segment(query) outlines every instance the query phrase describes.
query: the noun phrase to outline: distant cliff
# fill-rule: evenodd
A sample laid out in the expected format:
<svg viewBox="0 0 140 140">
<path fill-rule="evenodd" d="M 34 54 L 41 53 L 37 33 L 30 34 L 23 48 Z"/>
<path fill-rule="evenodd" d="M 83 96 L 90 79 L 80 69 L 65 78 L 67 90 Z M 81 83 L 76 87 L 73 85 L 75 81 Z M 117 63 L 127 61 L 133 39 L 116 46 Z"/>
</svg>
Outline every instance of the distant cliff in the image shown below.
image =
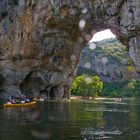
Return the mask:
<svg viewBox="0 0 140 140">
<path fill-rule="evenodd" d="M 78 70 L 77 75 L 80 75 L 85 73 L 95 75 L 99 75 L 104 82 L 116 81 L 120 81 L 121 80 L 135 78 L 137 79 L 139 76 L 140 75 L 135 72 L 135 69 L 128 55 L 128 51 L 126 47 L 122 44 L 115 38 L 114 39 L 112 38 L 113 39 L 108 39 L 93 43 L 90 43 L 83 51 L 83 52 Z"/>
</svg>

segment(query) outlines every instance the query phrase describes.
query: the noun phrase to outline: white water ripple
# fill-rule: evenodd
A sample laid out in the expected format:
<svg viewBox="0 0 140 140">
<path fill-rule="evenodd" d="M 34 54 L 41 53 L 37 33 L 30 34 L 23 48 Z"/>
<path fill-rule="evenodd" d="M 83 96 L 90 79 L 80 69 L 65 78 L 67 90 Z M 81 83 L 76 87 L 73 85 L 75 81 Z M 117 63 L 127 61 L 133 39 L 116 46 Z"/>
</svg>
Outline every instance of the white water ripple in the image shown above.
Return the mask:
<svg viewBox="0 0 140 140">
<path fill-rule="evenodd" d="M 95 108 L 97 109 L 92 108 L 90 109 L 86 109 L 83 111 L 96 112 L 112 112 L 125 113 L 129 113 L 129 111 L 128 110 L 124 110 L 116 109 L 117 108 L 113 109 L 101 108 Z"/>
<path fill-rule="evenodd" d="M 117 129 L 115 130 L 111 129 L 113 130 L 98 130 L 100 129 L 96 130 L 92 128 L 90 126 L 89 128 L 85 128 L 81 133 L 81 135 L 85 137 L 86 140 L 86 138 L 90 139 L 88 138 L 96 140 L 94 139 L 96 139 L 100 140 L 99 139 L 103 140 L 104 139 L 112 139 L 112 137 L 117 136 L 119 136 L 123 134 L 124 133 Z"/>
</svg>

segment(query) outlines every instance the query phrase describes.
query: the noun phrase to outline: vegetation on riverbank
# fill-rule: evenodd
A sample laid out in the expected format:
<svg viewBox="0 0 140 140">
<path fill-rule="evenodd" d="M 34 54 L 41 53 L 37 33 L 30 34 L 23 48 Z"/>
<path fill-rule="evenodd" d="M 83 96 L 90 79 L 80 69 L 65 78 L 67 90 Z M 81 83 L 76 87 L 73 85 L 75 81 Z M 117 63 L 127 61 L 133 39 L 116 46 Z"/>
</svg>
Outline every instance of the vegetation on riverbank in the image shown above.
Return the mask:
<svg viewBox="0 0 140 140">
<path fill-rule="evenodd" d="M 71 94 L 78 96 L 98 96 L 102 90 L 103 86 L 103 83 L 99 77 L 97 76 L 81 75 L 82 76 L 78 76 L 74 82 L 70 90 Z"/>
<path fill-rule="evenodd" d="M 110 83 L 104 83 L 104 87 L 100 95 L 100 96 L 105 97 L 136 97 L 140 96 L 140 81 L 133 79 L 131 80 L 127 80 L 121 81 Z"/>
<path fill-rule="evenodd" d="M 114 39 L 108 39 L 93 43 L 89 44 L 84 50 L 82 56 L 81 61 L 78 68 L 76 81 L 74 82 L 70 91 L 72 95 L 87 97 L 89 96 L 96 97 L 96 96 L 103 97 L 117 97 L 115 98 L 122 97 L 136 97 L 140 96 L 140 80 L 136 80 L 134 79 L 139 79 L 139 75 L 136 71 L 133 63 L 128 56 L 127 49 L 123 44 L 121 44 L 116 38 Z M 85 80 L 85 77 L 92 78 L 90 77 L 95 77 L 99 80 L 97 80 L 93 78 L 92 85 L 91 83 L 90 88 Z M 96 84 L 103 83 L 99 86 L 99 90 L 97 93 L 92 87 L 96 86 Z"/>
<path fill-rule="evenodd" d="M 103 97 L 136 97 L 140 96 L 140 81 L 134 79 L 130 80 L 119 81 L 117 82 L 103 83 L 99 77 L 98 76 L 84 75 L 80 75 L 82 76 L 78 76 L 74 82 L 70 90 L 71 95 L 73 95 L 87 97 L 91 96 L 92 97 L 98 97 L 96 96 Z"/>
</svg>

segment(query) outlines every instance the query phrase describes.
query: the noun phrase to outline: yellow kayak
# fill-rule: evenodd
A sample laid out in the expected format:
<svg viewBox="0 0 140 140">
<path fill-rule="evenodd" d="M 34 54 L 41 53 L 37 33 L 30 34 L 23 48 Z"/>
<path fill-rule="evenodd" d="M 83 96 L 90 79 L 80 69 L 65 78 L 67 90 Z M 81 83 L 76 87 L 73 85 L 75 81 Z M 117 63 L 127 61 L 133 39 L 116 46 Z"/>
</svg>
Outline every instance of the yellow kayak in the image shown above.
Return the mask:
<svg viewBox="0 0 140 140">
<path fill-rule="evenodd" d="M 28 103 L 16 104 L 4 104 L 4 107 L 28 107 L 36 105 L 36 101 L 35 101 Z"/>
</svg>

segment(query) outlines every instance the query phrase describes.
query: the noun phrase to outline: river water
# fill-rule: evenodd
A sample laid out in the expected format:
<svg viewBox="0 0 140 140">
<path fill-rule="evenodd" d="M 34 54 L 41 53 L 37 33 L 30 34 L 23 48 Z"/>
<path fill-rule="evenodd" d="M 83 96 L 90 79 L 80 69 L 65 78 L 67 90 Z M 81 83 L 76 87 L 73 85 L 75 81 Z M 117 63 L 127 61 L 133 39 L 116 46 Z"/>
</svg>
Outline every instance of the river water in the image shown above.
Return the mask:
<svg viewBox="0 0 140 140">
<path fill-rule="evenodd" d="M 0 112 L 0 140 L 140 140 L 140 100 L 130 100 L 118 102 L 107 100 L 105 101 L 83 102 L 40 102 L 36 107 L 30 108 L 10 108 L 4 109 L 1 105 Z"/>
</svg>

